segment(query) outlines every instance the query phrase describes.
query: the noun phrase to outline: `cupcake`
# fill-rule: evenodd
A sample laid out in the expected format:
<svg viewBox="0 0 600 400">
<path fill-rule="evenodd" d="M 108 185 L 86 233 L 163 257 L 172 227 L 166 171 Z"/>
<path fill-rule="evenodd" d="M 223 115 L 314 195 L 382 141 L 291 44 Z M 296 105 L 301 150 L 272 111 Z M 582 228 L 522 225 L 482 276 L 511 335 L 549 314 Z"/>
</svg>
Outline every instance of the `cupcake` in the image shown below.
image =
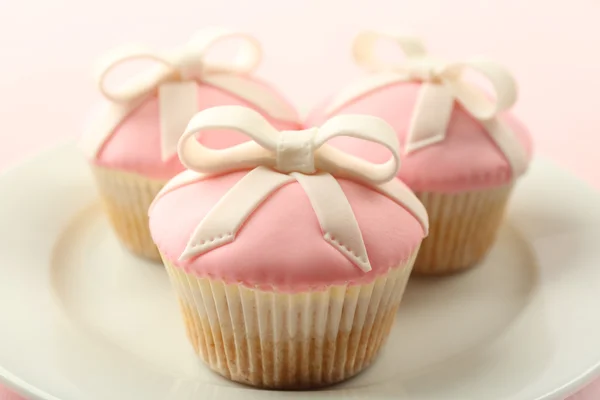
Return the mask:
<svg viewBox="0 0 600 400">
<path fill-rule="evenodd" d="M 103 204 L 119 240 L 135 254 L 150 259 L 161 260 L 149 234 L 147 212 L 152 200 L 168 180 L 184 170 L 176 155 L 177 142 L 192 116 L 200 110 L 221 105 L 240 105 L 252 108 L 264 115 L 273 125 L 281 129 L 296 129 L 299 125 L 297 113 L 274 88 L 250 76 L 261 60 L 261 49 L 256 39 L 249 35 L 214 28 L 200 31 L 186 45 L 164 54 L 142 49 L 125 48 L 112 55 L 100 70 L 98 85 L 101 93 L 107 101 L 93 118 L 82 141 L 82 147 L 91 165 Z M 240 135 L 223 135 L 219 132 L 208 132 L 204 137 L 206 145 L 213 148 L 229 146 L 245 139 Z M 112 82 L 141 62 L 156 64 L 156 68 L 145 71 L 120 85 Z M 228 64 L 210 64 L 207 58 L 214 59 L 214 53 L 224 49 L 237 50 L 235 60 Z"/>
<path fill-rule="evenodd" d="M 423 44 L 418 39 L 368 32 L 364 32 L 357 37 L 353 45 L 353 54 L 356 62 L 370 72 L 367 76 L 348 86 L 316 108 L 307 119 L 306 126 L 317 126 L 332 116 L 358 113 L 381 117 L 396 130 L 402 150 L 403 166 L 398 176 L 421 200 L 428 212 L 431 226 L 430 234 L 424 241 L 414 267 L 416 274 L 445 274 L 469 268 L 483 259 L 493 243 L 515 181 L 525 172 L 531 157 L 530 135 L 524 125 L 508 111 L 516 101 L 517 91 L 514 79 L 506 69 L 496 63 L 479 58 L 461 62 L 443 62 L 428 55 Z M 333 145 L 375 163 L 387 156 L 376 146 L 339 138 Z M 374 48 L 383 38 L 395 42 L 406 57 L 402 63 L 392 64 L 378 58 Z M 492 87 L 494 94 L 481 88 L 480 83 Z"/>
<path fill-rule="evenodd" d="M 238 106 L 224 106 L 202 111 L 193 118 L 179 143 L 179 157 L 189 170 L 177 176 L 164 187 L 149 210 L 151 234 L 160 252 L 178 298 L 189 339 L 200 358 L 213 370 L 231 380 L 263 388 L 296 389 L 316 388 L 342 381 L 358 373 L 372 363 L 389 333 L 419 246 L 428 228 L 427 215 L 422 205 L 410 190 L 395 178 L 399 164 L 396 133 L 384 121 L 370 116 L 336 116 L 319 128 L 296 131 L 278 131 L 256 111 Z M 325 143 L 333 138 L 348 135 L 377 143 L 388 150 L 387 162 L 374 164 L 340 151 Z M 218 151 L 203 147 L 201 137 L 205 132 L 216 128 L 244 133 L 252 141 Z"/>
</svg>

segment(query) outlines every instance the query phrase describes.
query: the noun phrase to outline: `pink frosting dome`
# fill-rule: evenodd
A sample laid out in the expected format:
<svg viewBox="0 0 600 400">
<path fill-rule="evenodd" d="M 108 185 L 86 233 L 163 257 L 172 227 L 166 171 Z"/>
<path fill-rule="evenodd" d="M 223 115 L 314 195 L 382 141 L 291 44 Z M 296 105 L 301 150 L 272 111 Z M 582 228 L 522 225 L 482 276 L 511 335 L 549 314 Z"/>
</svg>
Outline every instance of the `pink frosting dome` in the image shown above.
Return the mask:
<svg viewBox="0 0 600 400">
<path fill-rule="evenodd" d="M 158 197 L 149 212 L 151 233 L 154 241 L 165 258 L 188 273 L 223 280 L 230 283 L 237 282 L 253 287 L 274 288 L 280 291 L 299 291 L 336 284 L 370 282 L 379 275 L 407 260 L 420 244 L 424 234 L 422 225 L 410 212 L 387 197 L 361 184 L 342 179 L 338 181 L 351 206 L 361 231 L 367 252 L 373 269 L 365 273 L 324 240 L 322 231 L 315 213 L 306 194 L 299 183 L 295 181 L 284 186 L 273 193 L 258 207 L 244 224 L 233 242 L 186 261 L 179 260 L 193 231 L 215 205 L 247 172 L 236 172 L 192 182 L 169 191 Z"/>
<path fill-rule="evenodd" d="M 185 169 L 180 162 L 176 154 L 164 162 L 161 157 L 161 146 L 158 96 L 154 95 L 133 111 L 120 123 L 100 149 L 97 156 L 91 161 L 97 165 L 139 174 L 152 179 L 167 180 Z M 212 107 L 224 105 L 239 105 L 257 109 L 252 104 L 222 89 L 205 84 L 199 83 L 197 87 L 199 111 Z M 203 133 L 202 141 L 209 147 L 218 149 L 247 141 L 240 133 L 229 132 L 225 135 L 221 132 L 208 132 Z M 272 125 L 282 130 L 293 130 L 299 127 L 297 123 L 276 120 L 267 116 Z M 256 82 L 281 99 L 281 103 L 287 106 L 294 113 L 293 107 L 274 89 L 265 83 L 252 79 Z"/>
<path fill-rule="evenodd" d="M 425 147 L 405 155 L 398 177 L 408 185 L 412 190 L 420 192 L 443 192 L 448 193 L 489 188 L 506 184 L 513 179 L 511 168 L 506 158 L 493 141 L 480 123 L 467 113 L 459 104 L 455 101 L 446 136 L 443 141 Z M 407 83 L 394 83 L 366 94 L 342 106 L 335 114 L 367 114 L 382 118 L 397 131 L 401 146 L 405 143 L 409 125 L 421 84 L 408 81 Z M 388 156 L 381 146 L 340 138 L 330 144 L 374 162 L 381 162 Z M 532 145 L 530 135 L 526 127 L 511 114 L 506 112 L 497 117 L 509 126 L 531 159 Z M 332 115 L 325 114 L 326 107 L 331 103 L 329 99 L 313 110 L 306 121 L 306 126 L 319 126 Z"/>
</svg>

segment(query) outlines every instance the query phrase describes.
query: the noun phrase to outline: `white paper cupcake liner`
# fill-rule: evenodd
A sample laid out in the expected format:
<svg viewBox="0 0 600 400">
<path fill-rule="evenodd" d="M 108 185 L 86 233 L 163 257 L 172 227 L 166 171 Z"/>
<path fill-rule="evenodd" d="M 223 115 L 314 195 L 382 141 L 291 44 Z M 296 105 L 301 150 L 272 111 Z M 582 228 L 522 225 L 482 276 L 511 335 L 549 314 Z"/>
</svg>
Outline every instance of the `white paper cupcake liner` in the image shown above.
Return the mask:
<svg viewBox="0 0 600 400">
<path fill-rule="evenodd" d="M 153 260 L 160 261 L 160 255 L 151 237 L 148 224 L 148 210 L 155 197 L 167 181 L 152 180 L 139 175 L 96 166 L 92 166 L 93 171 L 102 201 L 103 207 L 118 238 L 129 250 L 139 256 Z"/>
<path fill-rule="evenodd" d="M 342 381 L 358 373 L 372 363 L 389 333 L 414 262 L 414 257 L 368 284 L 331 286 L 325 290 L 293 294 L 273 291 L 264 291 L 188 274 L 165 260 L 165 265 L 178 296 L 185 322 L 188 337 L 200 358 L 213 370 L 231 380 L 263 388 L 296 389 L 321 387 Z"/>
<path fill-rule="evenodd" d="M 429 235 L 423 242 L 414 267 L 415 274 L 446 274 L 472 267 L 484 258 L 494 242 L 498 229 L 502 222 L 506 206 L 512 190 L 513 184 L 496 188 L 477 191 L 472 191 L 456 194 L 430 193 L 426 192 L 416 193 L 418 197 L 424 205 L 429 215 L 430 228 Z"/>
</svg>

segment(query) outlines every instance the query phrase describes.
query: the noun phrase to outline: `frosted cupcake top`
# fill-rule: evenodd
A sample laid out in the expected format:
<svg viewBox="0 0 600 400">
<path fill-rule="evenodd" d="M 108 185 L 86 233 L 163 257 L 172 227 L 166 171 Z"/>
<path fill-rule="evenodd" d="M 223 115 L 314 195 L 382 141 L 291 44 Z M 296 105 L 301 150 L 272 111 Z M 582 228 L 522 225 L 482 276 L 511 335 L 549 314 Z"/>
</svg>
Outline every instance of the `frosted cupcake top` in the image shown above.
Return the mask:
<svg viewBox="0 0 600 400">
<path fill-rule="evenodd" d="M 200 112 L 191 121 L 179 144 L 179 159 L 190 169 L 171 180 L 156 198 L 149 212 L 151 234 L 160 251 L 168 261 L 190 273 L 248 285 L 294 291 L 334 284 L 366 282 L 408 261 L 417 249 L 428 228 L 427 213 L 414 194 L 394 176 L 400 166 L 396 133 L 382 120 L 369 116 L 342 116 L 333 118 L 318 128 L 299 131 L 279 131 L 255 110 L 236 106 L 222 106 Z M 378 144 L 387 150 L 388 157 L 384 163 L 375 164 L 350 155 L 327 144 L 332 139 L 343 135 Z M 205 130 L 237 131 L 249 137 L 251 141 L 218 151 L 204 146 L 201 137 Z"/>
<path fill-rule="evenodd" d="M 403 155 L 403 167 L 398 176 L 414 191 L 456 192 L 491 187 L 509 183 L 525 172 L 531 156 L 531 143 L 528 131 L 519 121 L 507 112 L 517 99 L 517 88 L 514 79 L 506 69 L 492 61 L 476 58 L 462 62 L 446 62 L 429 56 L 423 44 L 417 39 L 372 32 L 363 32 L 354 40 L 353 49 L 354 60 L 370 73 L 367 77 L 347 87 L 315 109 L 307 120 L 306 126 L 318 125 L 333 115 L 361 113 L 381 117 L 397 131 Z M 345 140 L 337 140 L 335 146 L 374 162 L 380 162 L 385 156 L 379 148 Z M 375 53 L 376 44 L 382 39 L 395 41 L 405 56 L 404 64 L 392 64 L 381 59 Z M 474 75 L 483 80 L 494 90 L 492 96 L 474 82 L 469 74 Z"/>
<path fill-rule="evenodd" d="M 137 47 L 126 47 L 111 54 L 100 69 L 98 80 L 99 90 L 107 101 L 92 121 L 82 140 L 82 146 L 89 159 L 97 165 L 133 172 L 155 179 L 169 179 L 184 169 L 176 156 L 176 147 L 180 136 L 192 116 L 200 110 L 221 105 L 239 105 L 252 108 L 266 116 L 273 125 L 281 129 L 295 129 L 299 127 L 299 119 L 296 111 L 275 89 L 251 76 L 261 61 L 262 51 L 259 42 L 250 35 L 218 28 L 211 28 L 198 32 L 186 45 L 164 54 Z M 119 76 L 118 70 L 139 66 L 140 62 L 155 64 L 155 68 L 134 76 L 123 85 L 111 85 L 110 81 Z M 220 135 L 208 132 L 203 136 L 208 146 L 219 148 L 230 146 L 245 140 L 241 135 Z M 235 58 L 228 64 L 215 64 L 208 61 L 222 50 L 226 50 L 234 45 Z"/>
</svg>

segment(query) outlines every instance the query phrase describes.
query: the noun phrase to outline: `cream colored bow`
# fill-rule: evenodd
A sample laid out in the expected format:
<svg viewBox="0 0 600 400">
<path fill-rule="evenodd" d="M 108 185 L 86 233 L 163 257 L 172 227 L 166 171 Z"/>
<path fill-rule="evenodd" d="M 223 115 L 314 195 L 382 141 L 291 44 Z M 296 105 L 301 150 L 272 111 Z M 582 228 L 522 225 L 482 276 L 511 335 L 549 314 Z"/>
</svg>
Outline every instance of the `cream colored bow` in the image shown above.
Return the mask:
<svg viewBox="0 0 600 400">
<path fill-rule="evenodd" d="M 199 32 L 185 45 L 170 53 L 162 54 L 145 49 L 127 48 L 113 54 L 101 68 L 98 79 L 99 90 L 108 100 L 129 107 L 138 105 L 151 95 L 158 93 L 159 97 L 162 155 L 164 161 L 176 153 L 177 143 L 189 120 L 199 109 L 198 103 L 196 81 L 217 87 L 249 102 L 273 117 L 282 120 L 295 120 L 296 116 L 291 114 L 285 105 L 282 105 L 280 99 L 269 93 L 246 76 L 256 69 L 261 60 L 262 54 L 261 46 L 255 38 L 249 35 L 217 28 L 210 28 Z M 110 87 L 108 81 L 117 69 L 137 61 L 146 61 L 158 64 L 156 68 L 136 77 L 125 85 L 115 89 Z M 230 64 L 209 64 L 206 58 L 216 46 L 235 38 L 239 43 L 237 55 Z"/>
<path fill-rule="evenodd" d="M 213 208 L 194 231 L 180 259 L 188 259 L 233 241 L 237 232 L 250 215 L 272 192 L 293 181 L 298 181 L 308 196 L 324 233 L 324 239 L 366 273 L 371 267 L 359 227 L 350 205 L 336 178 L 344 178 L 360 182 L 378 191 L 404 207 L 418 218 L 425 233 L 428 228 L 426 211 L 415 195 L 395 178 L 400 162 L 397 137 L 393 129 L 385 122 L 375 117 L 350 115 L 334 117 L 321 127 L 300 131 L 279 131 L 272 127 L 262 115 L 248 108 L 236 106 L 224 106 L 208 109 L 197 114 L 190 122 L 179 143 L 179 156 L 183 164 L 191 170 L 204 174 L 218 174 L 241 170 L 250 170 Z M 348 154 L 330 146 L 326 142 L 337 136 L 347 136 L 378 143 L 387 148 L 391 154 L 390 160 L 382 164 L 374 164 Z M 195 136 L 203 130 L 219 129 L 240 131 L 253 140 L 222 150 L 208 149 Z M 181 178 L 176 178 L 164 188 L 161 195 L 182 184 Z"/>
<path fill-rule="evenodd" d="M 349 88 L 338 96 L 326 111 L 331 114 L 344 105 L 363 95 L 379 88 L 400 82 L 418 81 L 423 83 L 410 124 L 404 151 L 408 153 L 441 141 L 445 139 L 455 100 L 474 118 L 480 121 L 501 150 L 506 156 L 514 172 L 521 173 L 527 163 L 527 157 L 524 150 L 511 131 L 495 117 L 515 104 L 517 94 L 516 84 L 511 74 L 503 67 L 491 61 L 480 59 L 473 59 L 462 62 L 444 62 L 429 56 L 422 42 L 418 39 L 368 31 L 358 35 L 353 45 L 353 53 L 356 63 L 372 73 L 368 78 Z M 383 39 L 393 40 L 400 48 L 406 57 L 406 62 L 399 64 L 389 63 L 377 57 L 375 51 L 377 42 Z M 495 95 L 493 99 L 481 88 L 465 78 L 465 72 L 474 72 L 485 78 L 493 90 Z"/>
</svg>

